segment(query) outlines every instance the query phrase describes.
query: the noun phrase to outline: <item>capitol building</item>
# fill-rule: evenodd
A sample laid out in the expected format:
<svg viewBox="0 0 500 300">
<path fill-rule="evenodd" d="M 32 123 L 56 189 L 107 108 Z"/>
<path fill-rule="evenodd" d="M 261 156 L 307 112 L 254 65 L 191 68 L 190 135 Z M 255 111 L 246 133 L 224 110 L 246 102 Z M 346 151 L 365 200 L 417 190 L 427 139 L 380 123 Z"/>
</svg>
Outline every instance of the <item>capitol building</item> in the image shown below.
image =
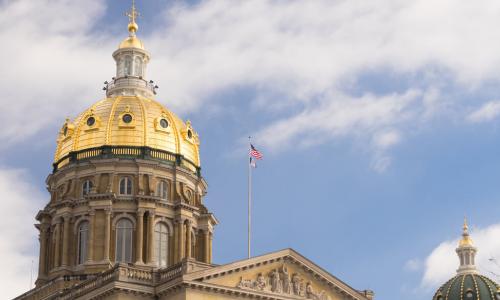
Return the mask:
<svg viewBox="0 0 500 300">
<path fill-rule="evenodd" d="M 92 104 L 74 119 L 65 119 L 58 133 L 52 173 L 47 177 L 46 183 L 50 196 L 48 203 L 36 215 L 36 227 L 39 233 L 39 262 L 36 286 L 14 299 L 31 300 L 53 299 L 70 300 L 110 299 L 115 300 L 204 300 L 255 299 L 278 300 L 374 300 L 376 294 L 371 290 L 354 288 L 292 249 L 286 249 L 242 260 L 219 265 L 212 262 L 214 231 L 217 225 L 223 226 L 205 204 L 204 198 L 207 192 L 207 183 L 202 175 L 199 136 L 190 121 L 184 121 L 155 99 L 158 87 L 147 77 L 147 67 L 152 57 L 138 36 L 137 12 L 133 4 L 129 15 L 128 34 L 112 55 L 116 63 L 116 73 L 105 85 L 106 97 Z M 457 248 L 458 266 L 457 274 L 436 290 L 431 300 L 500 300 L 500 286 L 494 281 L 480 274 L 475 261 L 477 251 L 465 221 L 461 239 Z"/>
<path fill-rule="evenodd" d="M 218 220 L 203 202 L 208 186 L 201 173 L 199 136 L 190 122 L 185 122 L 155 99 L 157 87 L 147 76 L 147 67 L 151 57 L 144 44 L 137 36 L 136 10 L 133 6 L 129 14 L 128 35 L 112 55 L 116 63 L 116 75 L 105 84 L 106 97 L 94 103 L 74 119 L 66 119 L 58 133 L 52 172 L 45 181 L 51 198 L 36 216 L 39 239 L 39 263 L 36 287 L 15 299 L 206 299 L 307 299 L 330 300 L 374 300 L 373 291 L 356 289 L 326 271 L 291 248 L 218 266 L 212 262 L 213 236 Z"/>
</svg>

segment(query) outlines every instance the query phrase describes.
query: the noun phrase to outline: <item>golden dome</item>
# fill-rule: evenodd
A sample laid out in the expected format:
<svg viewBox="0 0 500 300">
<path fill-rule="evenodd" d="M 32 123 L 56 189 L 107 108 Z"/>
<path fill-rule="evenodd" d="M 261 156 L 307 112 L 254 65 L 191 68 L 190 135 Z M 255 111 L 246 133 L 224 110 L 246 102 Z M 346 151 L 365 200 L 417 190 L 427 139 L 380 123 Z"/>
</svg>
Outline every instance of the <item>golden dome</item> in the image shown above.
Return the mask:
<svg viewBox="0 0 500 300">
<path fill-rule="evenodd" d="M 155 100 L 139 96 L 117 96 L 103 99 L 93 105 L 72 121 L 67 119 L 59 133 L 55 158 L 55 162 L 62 166 L 61 161 L 65 161 L 70 152 L 80 152 L 86 149 L 97 148 L 103 146 L 117 146 L 146 147 L 167 152 L 176 155 L 180 155 L 197 167 L 200 167 L 199 152 L 199 138 L 192 128 L 189 120 L 185 123 L 177 116 Z"/>
<path fill-rule="evenodd" d="M 142 50 L 146 50 L 145 49 L 143 42 L 140 39 L 135 36 L 129 36 L 120 43 L 119 48 L 119 49 L 130 48 L 137 48 Z"/>
</svg>

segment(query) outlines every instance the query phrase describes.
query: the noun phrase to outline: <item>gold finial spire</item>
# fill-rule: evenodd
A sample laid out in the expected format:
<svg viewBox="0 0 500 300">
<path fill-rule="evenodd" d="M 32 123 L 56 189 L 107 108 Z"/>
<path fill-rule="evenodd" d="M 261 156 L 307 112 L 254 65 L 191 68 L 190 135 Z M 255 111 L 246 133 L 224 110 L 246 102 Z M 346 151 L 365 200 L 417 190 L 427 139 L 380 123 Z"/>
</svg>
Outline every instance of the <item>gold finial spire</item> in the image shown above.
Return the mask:
<svg viewBox="0 0 500 300">
<path fill-rule="evenodd" d="M 466 216 L 465 218 L 464 216 L 464 223 L 462 229 L 463 229 L 462 238 L 459 244 L 459 246 L 472 246 L 473 244 L 473 242 L 469 235 L 468 229 L 469 229 Z"/>
<path fill-rule="evenodd" d="M 131 36 L 134 36 L 138 29 L 138 26 L 136 22 L 136 18 L 140 15 L 135 6 L 135 0 L 132 0 L 132 6 L 131 11 L 126 13 L 126 17 L 127 15 L 129 18 L 128 30 Z"/>
<path fill-rule="evenodd" d="M 465 215 L 464 217 L 463 232 L 463 234 L 467 234 L 468 236 L 468 228 L 467 219 Z"/>
</svg>

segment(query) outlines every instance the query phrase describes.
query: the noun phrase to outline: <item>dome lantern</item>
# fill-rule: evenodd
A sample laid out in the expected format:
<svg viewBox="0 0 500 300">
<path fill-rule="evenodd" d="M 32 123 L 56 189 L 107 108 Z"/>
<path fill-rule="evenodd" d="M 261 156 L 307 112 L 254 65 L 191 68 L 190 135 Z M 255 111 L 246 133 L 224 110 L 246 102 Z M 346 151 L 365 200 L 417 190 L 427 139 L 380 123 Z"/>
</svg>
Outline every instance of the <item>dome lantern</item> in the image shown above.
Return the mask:
<svg viewBox="0 0 500 300">
<path fill-rule="evenodd" d="M 458 274 L 473 273 L 478 273 L 477 269 L 475 265 L 475 257 L 478 249 L 474 247 L 473 242 L 469 235 L 468 228 L 467 220 L 464 218 L 463 230 L 462 237 L 456 250 L 458 256 L 460 261 L 460 265 L 457 271 Z"/>
<path fill-rule="evenodd" d="M 106 86 L 105 88 L 107 97 L 118 96 L 134 96 L 138 95 L 151 98 L 156 94 L 157 87 L 152 80 L 146 80 L 146 68 L 151 56 L 145 49 L 143 42 L 136 36 L 137 31 L 139 27 L 136 21 L 139 14 L 135 6 L 135 1 L 133 1 L 131 10 L 126 14 L 129 18 L 128 29 L 128 37 L 121 42 L 117 50 L 113 53 L 113 57 L 116 63 L 116 74 L 110 82 L 105 82 Z"/>
</svg>

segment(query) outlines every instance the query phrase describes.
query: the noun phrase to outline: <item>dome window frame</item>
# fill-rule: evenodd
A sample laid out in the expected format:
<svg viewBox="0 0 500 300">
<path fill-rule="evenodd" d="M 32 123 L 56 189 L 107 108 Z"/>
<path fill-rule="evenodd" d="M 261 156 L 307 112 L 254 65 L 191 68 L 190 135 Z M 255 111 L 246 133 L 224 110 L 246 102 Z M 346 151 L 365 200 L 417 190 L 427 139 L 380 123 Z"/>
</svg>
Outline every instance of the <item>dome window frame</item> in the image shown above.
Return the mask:
<svg viewBox="0 0 500 300">
<path fill-rule="evenodd" d="M 98 130 L 101 126 L 101 120 L 99 116 L 95 115 L 93 109 L 91 109 L 89 113 L 85 118 L 85 129 L 86 133 L 88 131 Z M 93 118 L 93 123 L 89 125 L 89 121 L 92 120 Z"/>
<path fill-rule="evenodd" d="M 163 119 L 160 119 L 160 126 L 163 128 L 168 128 L 169 124 L 169 123 L 165 118 L 161 118 Z"/>
<path fill-rule="evenodd" d="M 191 123 L 189 120 L 186 122 L 186 126 L 182 131 L 182 135 L 184 139 L 185 140 L 191 144 L 194 145 L 199 145 L 199 140 L 198 135 L 194 130 L 191 125 Z"/>
<path fill-rule="evenodd" d="M 93 127 L 95 125 L 96 121 L 94 116 L 89 116 L 86 121 L 87 126 L 89 127 Z"/>
<path fill-rule="evenodd" d="M 159 117 L 155 118 L 154 123 L 154 127 L 156 131 L 166 133 L 168 134 L 172 132 L 172 126 L 173 122 L 172 121 L 167 115 L 164 111 Z M 165 127 L 163 127 L 162 122 L 163 121 L 165 121 L 167 126 Z"/>
<path fill-rule="evenodd" d="M 472 300 L 475 299 L 475 294 L 473 290 L 471 289 L 467 289 L 465 292 L 465 299 L 470 300 L 468 299 Z"/>
<path fill-rule="evenodd" d="M 131 109 L 129 105 L 127 105 L 124 111 L 123 111 L 119 114 L 118 123 L 118 127 L 124 129 L 132 129 L 136 127 L 136 122 L 137 122 L 135 114 L 131 111 Z M 127 121 L 126 123 L 125 118 L 128 115 L 130 115 L 131 119 L 128 123 Z"/>
<path fill-rule="evenodd" d="M 69 118 L 66 118 L 65 122 L 61 128 L 60 133 L 60 135 L 63 141 L 65 141 L 71 138 L 72 137 L 75 130 L 75 126 L 74 125 L 70 120 Z"/>
</svg>

